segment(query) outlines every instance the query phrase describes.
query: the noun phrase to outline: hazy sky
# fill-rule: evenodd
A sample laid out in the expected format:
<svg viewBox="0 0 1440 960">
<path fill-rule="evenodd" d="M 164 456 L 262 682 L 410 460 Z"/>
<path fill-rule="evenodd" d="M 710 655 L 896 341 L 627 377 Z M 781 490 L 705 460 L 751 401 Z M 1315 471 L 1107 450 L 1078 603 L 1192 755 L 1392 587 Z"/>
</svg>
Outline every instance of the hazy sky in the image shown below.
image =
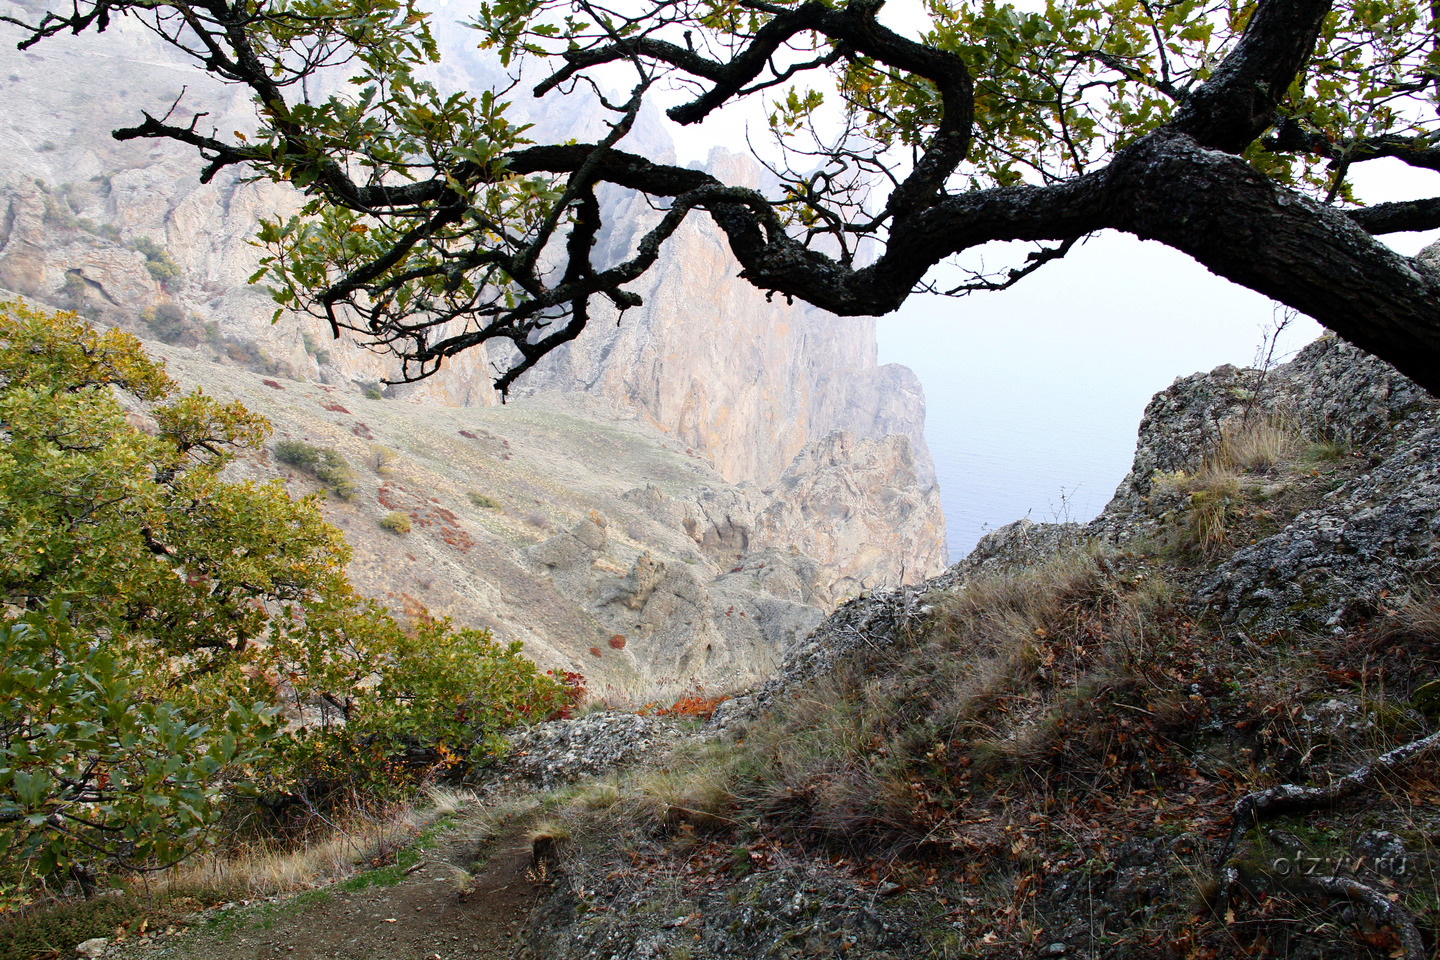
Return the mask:
<svg viewBox="0 0 1440 960">
<path fill-rule="evenodd" d="M 1097 237 L 1010 291 L 955 300 L 913 297 L 897 315 L 880 319 L 881 362 L 902 362 L 916 371 L 927 393 L 927 439 L 936 459 L 953 560 L 967 552 L 982 532 L 1028 515 L 1032 520 L 1089 519 L 1103 507 L 1130 466 L 1139 419 L 1150 397 L 1178 377 L 1227 363 L 1249 365 L 1275 312 L 1272 301 L 1214 277 L 1187 257 L 1158 244 L 1116 234 Z M 1301 317 L 1287 330 L 1279 353 L 1289 354 L 1321 333 L 1318 324 Z"/>
</svg>

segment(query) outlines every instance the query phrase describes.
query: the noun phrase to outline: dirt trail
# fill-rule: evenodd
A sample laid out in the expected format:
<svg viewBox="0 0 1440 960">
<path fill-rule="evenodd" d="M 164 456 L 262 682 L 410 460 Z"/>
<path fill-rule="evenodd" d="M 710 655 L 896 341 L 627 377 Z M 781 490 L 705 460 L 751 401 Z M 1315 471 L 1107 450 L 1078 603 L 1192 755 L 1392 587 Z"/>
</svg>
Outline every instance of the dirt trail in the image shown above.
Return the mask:
<svg viewBox="0 0 1440 960">
<path fill-rule="evenodd" d="M 456 845 L 447 855 L 437 855 L 392 886 L 374 886 L 359 890 L 337 889 L 310 902 L 251 915 L 229 933 L 203 928 L 188 932 L 165 949 L 165 956 L 187 960 L 266 960 L 273 957 L 312 960 L 508 960 L 516 954 L 524 920 L 540 892 L 531 872 L 531 849 L 524 825 L 512 825 L 495 839 L 479 846 Z M 479 858 L 468 878 L 465 869 Z"/>
</svg>

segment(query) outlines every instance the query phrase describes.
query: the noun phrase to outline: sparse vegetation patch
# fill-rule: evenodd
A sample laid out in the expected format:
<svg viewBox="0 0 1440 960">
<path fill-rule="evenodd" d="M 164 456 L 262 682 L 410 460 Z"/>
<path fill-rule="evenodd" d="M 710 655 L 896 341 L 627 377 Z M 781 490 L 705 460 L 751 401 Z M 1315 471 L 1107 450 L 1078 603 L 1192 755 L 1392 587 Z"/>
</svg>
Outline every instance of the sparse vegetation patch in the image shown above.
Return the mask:
<svg viewBox="0 0 1440 960">
<path fill-rule="evenodd" d="M 381 527 L 396 535 L 403 535 L 410 532 L 412 525 L 411 519 L 408 514 L 397 511 L 392 511 L 384 516 L 379 522 Z"/>
<path fill-rule="evenodd" d="M 328 448 L 320 448 L 302 441 L 283 439 L 275 442 L 272 448 L 277 461 L 307 471 L 326 484 L 343 500 L 352 499 L 359 490 L 353 472 L 347 461 L 337 452 Z"/>
</svg>

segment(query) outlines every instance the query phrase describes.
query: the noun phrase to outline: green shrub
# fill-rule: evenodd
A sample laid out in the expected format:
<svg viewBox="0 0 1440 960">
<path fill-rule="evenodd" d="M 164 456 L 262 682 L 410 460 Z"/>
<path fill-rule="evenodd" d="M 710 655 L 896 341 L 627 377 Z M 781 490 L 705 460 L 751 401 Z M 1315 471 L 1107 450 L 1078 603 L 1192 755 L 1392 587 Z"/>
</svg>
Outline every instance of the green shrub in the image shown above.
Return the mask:
<svg viewBox="0 0 1440 960">
<path fill-rule="evenodd" d="M 229 337 L 222 337 L 217 345 L 230 360 L 253 371 L 269 375 L 291 376 L 293 371 L 289 364 L 270 358 L 254 341 L 242 340 Z"/>
<path fill-rule="evenodd" d="M 378 604 L 357 596 L 343 573 L 350 556 L 342 533 L 322 521 L 315 498 L 292 500 L 281 483 L 229 482 L 220 477 L 234 450 L 259 447 L 269 424 L 237 403 L 221 404 L 198 391 L 171 399 L 176 386 L 128 333 L 94 331 L 71 314 L 53 314 L 0 304 L 0 421 L 7 431 L 0 466 L 0 703 L 0 909 L 32 899 L 55 878 L 151 868 L 171 862 L 203 844 L 232 796 L 303 793 L 310 805 L 333 795 L 357 802 L 410 789 L 433 766 L 498 748 L 500 726 L 547 716 L 564 703 L 563 687 L 520 656 L 520 645 L 499 646 L 489 635 L 427 620 L 405 630 Z M 318 471 L 328 465 L 327 451 L 291 442 L 277 444 L 277 456 Z M 306 724 L 278 733 L 275 678 L 285 678 L 285 706 L 302 713 Z M 150 436 L 129 424 L 117 391 L 150 411 L 158 429 Z M 403 762 L 418 745 L 435 759 L 418 769 Z"/>
<path fill-rule="evenodd" d="M 321 452 L 319 448 L 301 441 L 289 440 L 277 440 L 273 446 L 273 453 L 279 462 L 302 469 L 313 471 L 318 462 Z"/>
<path fill-rule="evenodd" d="M 489 496 L 475 491 L 467 491 L 467 497 L 474 506 L 484 509 L 498 510 L 502 508 L 501 503 Z"/>
<path fill-rule="evenodd" d="M 142 310 L 141 318 L 163 343 L 193 345 L 200 341 L 198 325 L 192 322 L 184 309 L 172 301 L 168 300 Z"/>
<path fill-rule="evenodd" d="M 262 760 L 264 743 L 276 733 L 275 710 L 259 706 L 246 709 L 233 701 L 217 712 L 153 699 L 141 692 L 150 685 L 143 662 L 130 662 L 78 633 L 68 619 L 68 606 L 55 599 L 45 613 L 34 612 L 0 626 L 0 728 L 8 735 L 0 774 L 0 860 L 27 863 L 41 875 L 74 868 L 87 851 L 101 852 L 127 863 L 175 862 L 218 817 L 220 791 L 239 769 Z"/>
<path fill-rule="evenodd" d="M 114 936 L 117 927 L 152 912 L 156 904 L 125 894 L 45 905 L 0 916 L 0 960 L 33 960 L 38 957 L 76 957 L 75 946 L 91 938 Z"/>
<path fill-rule="evenodd" d="M 347 461 L 336 451 L 311 445 L 302 441 L 280 440 L 275 443 L 273 449 L 276 459 L 282 463 L 307 471 L 332 488 L 341 500 L 351 500 L 359 490 L 353 472 Z"/>
<path fill-rule="evenodd" d="M 137 237 L 133 244 L 136 251 L 142 253 L 146 259 L 146 266 L 152 277 L 163 285 L 170 284 L 180 277 L 180 269 L 165 249 L 147 237 Z"/>
<path fill-rule="evenodd" d="M 397 535 L 403 535 L 409 533 L 412 527 L 411 519 L 405 512 L 393 511 L 384 516 L 379 522 L 381 527 Z"/>
<path fill-rule="evenodd" d="M 383 400 L 383 393 L 379 387 L 373 385 L 365 388 L 363 394 L 367 399 L 374 400 Z"/>
</svg>

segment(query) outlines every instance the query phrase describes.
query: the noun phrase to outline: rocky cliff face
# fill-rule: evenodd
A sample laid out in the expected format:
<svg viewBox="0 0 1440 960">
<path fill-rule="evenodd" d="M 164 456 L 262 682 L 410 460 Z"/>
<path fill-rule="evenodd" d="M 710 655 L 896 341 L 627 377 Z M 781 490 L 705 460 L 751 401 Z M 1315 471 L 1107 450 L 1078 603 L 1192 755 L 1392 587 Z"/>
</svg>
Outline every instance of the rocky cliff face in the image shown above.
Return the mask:
<svg viewBox="0 0 1440 960">
<path fill-rule="evenodd" d="M 575 342 L 560 349 L 517 386 L 524 392 L 584 392 L 638 411 L 688 447 L 703 452 L 729 481 L 775 482 L 806 446 L 838 430 L 869 440 L 900 434 L 909 438 L 917 478 L 924 487 L 935 485 L 934 467 L 923 438 L 924 398 L 918 379 L 903 365 L 878 365 L 874 318 L 838 318 L 808 306 L 771 298 L 735 277 L 735 266 L 718 231 L 707 219 L 691 218 L 666 247 L 657 265 L 636 287 L 646 304 L 617 323 L 612 309 L 601 313 Z M 601 239 L 601 255 L 623 260 L 657 216 L 636 197 L 615 198 L 610 228 Z M 715 150 L 708 167 L 727 182 L 760 185 L 761 172 L 750 159 Z"/>
<path fill-rule="evenodd" d="M 294 193 L 270 183 L 245 183 L 228 173 L 200 186 L 195 158 L 168 145 L 113 141 L 107 134 L 147 110 L 163 114 L 178 95 L 220 129 L 245 129 L 253 123 L 248 105 L 234 91 L 209 84 L 135 25 L 120 21 L 102 37 L 69 38 L 23 54 L 0 45 L 0 91 L 8 106 L 0 124 L 10 148 L 0 179 L 0 286 L 256 371 L 334 386 L 353 394 L 376 390 L 391 368 L 385 358 L 331 337 L 315 320 L 287 313 L 272 325 L 273 304 L 263 289 L 246 284 L 262 254 L 249 243 L 258 217 L 288 214 L 298 203 Z M 823 568 L 837 575 L 829 591 L 923 577 L 944 563 L 926 536 L 943 543 L 943 523 L 923 434 L 924 400 L 916 377 L 902 366 L 877 366 L 873 319 L 841 320 L 810 309 L 774 303 L 731 276 L 731 261 L 712 226 L 688 224 L 644 283 L 645 308 L 629 311 L 618 326 L 601 314 L 580 339 L 520 383 L 519 396 L 583 393 L 604 402 L 605 416 L 637 414 L 685 449 L 712 462 L 725 482 L 773 485 L 812 444 L 803 462 L 815 462 L 827 437 L 837 430 L 882 445 L 892 434 L 908 438 L 910 454 L 886 468 L 864 467 L 879 500 L 853 514 L 867 519 L 853 530 L 836 521 L 806 541 L 827 556 Z M 480 349 L 448 363 L 442 373 L 420 384 L 389 387 L 385 396 L 448 406 L 490 406 L 497 401 L 489 382 L 489 357 Z M 613 256 L 622 256 L 654 214 L 633 198 L 611 196 L 605 243 Z M 534 112 L 548 135 L 581 133 L 594 119 L 577 100 Z M 446 62 L 438 81 L 470 86 L 494 80 L 491 68 L 473 55 L 471 38 L 457 35 L 472 56 Z M 632 136 L 650 154 L 668 150 L 663 132 L 650 116 Z M 759 174 L 721 151 L 710 161 L 730 175 L 755 181 Z M 748 516 L 759 518 L 770 501 L 752 490 Z M 786 543 L 786 519 L 772 518 L 766 528 Z M 884 528 L 901 530 L 901 538 L 874 542 Z"/>
<path fill-rule="evenodd" d="M 898 434 L 878 441 L 838 431 L 803 449 L 768 493 L 770 501 L 757 520 L 761 536 L 812 557 L 837 574 L 835 590 L 844 595 L 885 587 L 916 582 L 944 567 L 943 529 L 935 523 L 940 514 L 937 489 L 922 484 L 908 437 Z M 883 553 L 896 548 L 905 559 L 899 571 L 881 574 L 890 567 L 880 560 Z"/>
</svg>

